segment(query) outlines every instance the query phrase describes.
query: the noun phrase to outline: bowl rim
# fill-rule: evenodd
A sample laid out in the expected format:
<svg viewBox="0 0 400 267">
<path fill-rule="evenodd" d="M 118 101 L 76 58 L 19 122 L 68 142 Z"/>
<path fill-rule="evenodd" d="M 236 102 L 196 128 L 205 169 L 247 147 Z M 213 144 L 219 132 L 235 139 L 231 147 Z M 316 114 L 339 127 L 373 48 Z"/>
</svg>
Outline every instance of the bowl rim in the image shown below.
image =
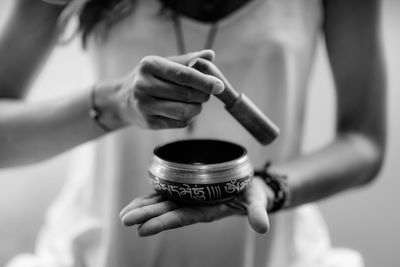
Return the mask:
<svg viewBox="0 0 400 267">
<path fill-rule="evenodd" d="M 153 156 L 157 158 L 158 160 L 166 163 L 170 165 L 171 167 L 174 166 L 178 168 L 184 168 L 186 167 L 192 169 L 195 165 L 197 170 L 206 169 L 212 166 L 213 168 L 218 169 L 219 166 L 223 167 L 231 163 L 245 160 L 248 156 L 248 152 L 245 147 L 237 143 L 225 140 L 208 138 L 191 138 L 189 139 L 180 139 L 175 141 L 167 142 L 157 145 L 153 150 Z M 201 164 L 197 164 L 183 163 L 166 159 L 160 156 L 157 151 L 166 146 L 171 145 L 177 143 L 191 142 L 195 142 L 199 142 L 208 141 L 228 144 L 240 148 L 242 152 L 239 156 L 231 160 L 215 163 Z"/>
<path fill-rule="evenodd" d="M 243 146 L 230 142 L 213 139 L 188 139 L 191 140 L 206 140 L 219 141 L 233 144 L 240 148 L 242 152 L 240 156 L 231 160 L 217 163 L 203 164 L 177 163 L 173 161 L 169 161 L 157 156 L 155 152 L 148 167 L 148 172 L 151 178 L 157 177 L 164 180 L 177 183 L 200 184 L 212 184 L 242 179 L 248 176 L 253 176 L 254 172 L 254 167 L 247 153 L 247 151 Z M 165 145 L 156 146 L 156 149 Z M 175 142 L 170 142 L 170 144 Z"/>
</svg>

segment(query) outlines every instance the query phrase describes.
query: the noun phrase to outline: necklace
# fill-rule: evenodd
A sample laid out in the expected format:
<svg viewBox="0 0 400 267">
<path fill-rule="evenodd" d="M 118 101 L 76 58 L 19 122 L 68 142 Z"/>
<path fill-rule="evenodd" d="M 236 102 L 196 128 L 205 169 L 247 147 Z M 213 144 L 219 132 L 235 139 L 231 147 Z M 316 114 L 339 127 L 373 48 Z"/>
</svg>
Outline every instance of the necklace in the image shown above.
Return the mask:
<svg viewBox="0 0 400 267">
<path fill-rule="evenodd" d="M 174 27 L 174 31 L 176 39 L 177 45 L 177 49 L 179 54 L 186 54 L 187 52 L 185 43 L 183 35 L 182 27 L 180 17 L 178 13 L 174 12 L 172 16 Z M 218 29 L 218 25 L 217 23 L 213 23 L 210 28 L 205 41 L 204 49 L 212 49 Z"/>
<path fill-rule="evenodd" d="M 177 51 L 179 55 L 186 54 L 187 52 L 183 34 L 181 22 L 179 14 L 175 11 L 172 15 L 173 22 L 174 26 L 174 31 L 176 39 L 177 45 Z M 213 22 L 207 34 L 206 40 L 204 45 L 204 49 L 212 49 L 218 29 L 218 24 Z M 192 134 L 194 127 L 194 122 L 191 122 L 188 126 L 188 132 Z"/>
</svg>

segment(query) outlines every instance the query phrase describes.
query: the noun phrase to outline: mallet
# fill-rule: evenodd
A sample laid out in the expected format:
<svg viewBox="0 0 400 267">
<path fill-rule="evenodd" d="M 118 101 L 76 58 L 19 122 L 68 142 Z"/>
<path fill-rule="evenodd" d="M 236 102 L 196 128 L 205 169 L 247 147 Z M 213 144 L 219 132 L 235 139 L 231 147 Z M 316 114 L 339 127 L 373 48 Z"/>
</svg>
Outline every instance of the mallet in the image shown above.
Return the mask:
<svg viewBox="0 0 400 267">
<path fill-rule="evenodd" d="M 255 138 L 263 145 L 269 145 L 279 134 L 279 129 L 244 93 L 240 93 L 235 90 L 219 70 L 212 64 L 201 58 L 198 58 L 190 63 L 189 66 L 199 71 L 219 78 L 225 85 L 225 90 L 219 94 L 214 95 L 225 104 L 225 109 Z"/>
</svg>

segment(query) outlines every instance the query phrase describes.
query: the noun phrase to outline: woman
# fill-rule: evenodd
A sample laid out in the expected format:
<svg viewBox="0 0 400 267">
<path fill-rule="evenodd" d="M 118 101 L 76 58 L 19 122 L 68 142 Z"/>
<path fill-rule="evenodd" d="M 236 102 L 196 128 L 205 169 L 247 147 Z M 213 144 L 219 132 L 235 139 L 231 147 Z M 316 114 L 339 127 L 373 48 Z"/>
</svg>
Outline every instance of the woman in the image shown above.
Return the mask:
<svg viewBox="0 0 400 267">
<path fill-rule="evenodd" d="M 72 1 L 67 7 L 46 4 L 36 0 L 26 1 L 21 0 L 16 2 L 1 39 L 0 58 L 10 64 L 0 66 L 0 88 L 3 99 L 0 103 L 1 166 L 14 166 L 43 160 L 108 133 L 107 137 L 83 149 L 76 159 L 75 172 L 52 208 L 40 238 L 36 255 L 16 258 L 9 266 L 329 266 L 329 259 L 338 255 L 329 247 L 324 227 L 312 205 L 299 206 L 369 182 L 376 176 L 383 159 L 385 139 L 385 87 L 379 36 L 379 2 L 374 0 L 365 1 L 311 0 L 196 1 L 189 5 L 182 1 Z M 196 137 L 222 138 L 242 144 L 247 148 L 255 166 L 261 167 L 272 160 L 265 172 L 275 177 L 288 176 L 284 196 L 278 203 L 275 191 L 257 176 L 241 200 L 245 211 L 224 204 L 203 208 L 186 208 L 152 195 L 145 178 L 148 161 L 155 145 L 179 139 Z M 34 75 L 58 38 L 59 25 L 74 12 L 80 13 L 80 28 L 84 44 L 92 57 L 99 82 L 89 89 L 69 98 L 38 105 L 24 103 L 20 100 Z M 337 99 L 337 136 L 329 145 L 308 155 L 302 155 L 300 151 L 307 84 L 317 41 L 322 31 L 324 35 L 335 83 Z M 262 147 L 224 111 L 221 104 L 209 95 L 221 93 L 224 89 L 221 76 L 202 73 L 187 66 L 191 63 L 200 63 L 208 70 L 220 70 L 234 87 L 246 93 L 281 128 L 281 136 L 272 146 Z M 139 236 L 130 229 L 120 225 L 117 212 L 132 199 L 138 197 L 120 213 L 125 225 L 139 224 Z M 339 266 L 360 266 L 359 258 L 350 256 Z M 249 224 L 258 233 L 265 233 L 271 227 L 268 235 L 261 235 L 249 230 Z M 184 127 L 193 121 L 191 129 L 174 129 Z M 203 50 L 203 43 L 216 51 Z M 248 223 L 244 216 L 230 215 L 248 213 Z M 201 221 L 214 222 L 206 224 L 194 224 Z M 267 216 L 272 209 L 277 215 Z M 201 52 L 185 54 L 186 50 Z M 166 57 L 178 53 L 182 56 Z"/>
</svg>

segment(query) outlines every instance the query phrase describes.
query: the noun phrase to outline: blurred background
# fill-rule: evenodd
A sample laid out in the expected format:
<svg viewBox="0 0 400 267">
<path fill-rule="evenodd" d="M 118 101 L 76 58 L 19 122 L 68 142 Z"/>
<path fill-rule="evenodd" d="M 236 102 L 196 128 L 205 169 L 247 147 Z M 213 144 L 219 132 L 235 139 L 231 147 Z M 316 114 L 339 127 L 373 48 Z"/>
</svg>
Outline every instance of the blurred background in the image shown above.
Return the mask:
<svg viewBox="0 0 400 267">
<path fill-rule="evenodd" d="M 388 135 L 388 147 L 385 165 L 376 181 L 366 187 L 344 193 L 338 196 L 320 202 L 319 204 L 329 226 L 333 245 L 339 247 L 354 248 L 363 254 L 367 267 L 377 266 L 394 267 L 400 266 L 400 234 L 398 229 L 400 225 L 400 211 L 397 205 L 400 201 L 400 180 L 397 175 L 400 170 L 400 120 L 397 116 L 400 112 L 399 104 L 400 98 L 400 0 L 383 0 L 383 41 L 388 73 Z M 13 169 L 0 170 L 0 266 L 4 265 L 13 255 L 24 252 L 32 252 L 37 232 L 44 220 L 45 211 L 61 188 L 68 168 L 69 153 L 37 165 Z M 29 97 L 32 102 L 62 96 L 90 84 L 92 76 L 88 70 L 88 62 L 80 49 L 79 43 L 75 41 L 66 47 L 60 47 L 55 50 L 36 82 Z M 332 137 L 333 130 L 331 124 L 334 117 L 333 104 L 320 101 L 329 95 L 333 97 L 331 76 L 326 66 L 324 47 L 319 49 L 311 84 L 304 151 L 309 151 L 328 142 Z M 13 0 L 1 0 L 0 5 L 0 25 L 7 12 L 7 3 Z"/>
</svg>

